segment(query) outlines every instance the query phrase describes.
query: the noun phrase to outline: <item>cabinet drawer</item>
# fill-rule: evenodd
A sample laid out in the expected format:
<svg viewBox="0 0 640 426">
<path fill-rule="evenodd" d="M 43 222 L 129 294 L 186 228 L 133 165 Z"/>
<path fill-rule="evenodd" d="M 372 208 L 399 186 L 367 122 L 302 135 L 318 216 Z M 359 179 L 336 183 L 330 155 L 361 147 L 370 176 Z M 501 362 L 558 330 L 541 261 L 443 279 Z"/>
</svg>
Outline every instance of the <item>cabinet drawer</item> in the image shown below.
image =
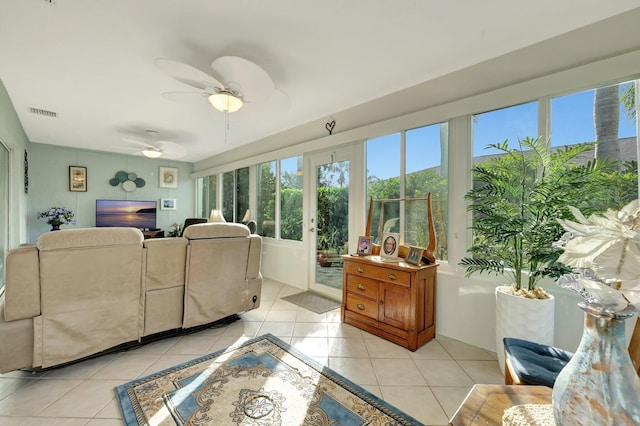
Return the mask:
<svg viewBox="0 0 640 426">
<path fill-rule="evenodd" d="M 369 297 L 374 299 L 378 299 L 378 281 L 362 276 L 355 275 L 349 274 L 347 277 L 347 291 L 353 293 Z"/>
<path fill-rule="evenodd" d="M 354 294 L 348 293 L 346 297 L 346 309 L 353 312 L 369 317 L 377 321 L 378 313 L 378 304 L 377 300 L 372 299 Z"/>
<path fill-rule="evenodd" d="M 410 272 L 403 271 L 382 267 L 353 262 L 348 262 L 346 266 L 346 274 L 359 275 L 378 280 L 389 282 L 400 285 L 410 286 Z"/>
</svg>

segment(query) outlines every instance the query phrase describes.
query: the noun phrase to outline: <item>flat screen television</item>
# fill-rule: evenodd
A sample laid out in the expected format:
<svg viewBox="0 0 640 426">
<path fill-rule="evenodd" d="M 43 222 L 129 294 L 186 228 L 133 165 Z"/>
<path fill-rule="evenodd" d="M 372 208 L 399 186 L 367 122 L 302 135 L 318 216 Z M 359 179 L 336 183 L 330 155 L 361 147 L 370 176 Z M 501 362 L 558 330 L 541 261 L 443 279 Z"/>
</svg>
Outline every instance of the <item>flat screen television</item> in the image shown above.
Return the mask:
<svg viewBox="0 0 640 426">
<path fill-rule="evenodd" d="M 156 215 L 157 205 L 156 201 L 111 200 L 96 200 L 96 227 L 134 227 L 140 229 L 151 229 L 156 228 Z"/>
</svg>

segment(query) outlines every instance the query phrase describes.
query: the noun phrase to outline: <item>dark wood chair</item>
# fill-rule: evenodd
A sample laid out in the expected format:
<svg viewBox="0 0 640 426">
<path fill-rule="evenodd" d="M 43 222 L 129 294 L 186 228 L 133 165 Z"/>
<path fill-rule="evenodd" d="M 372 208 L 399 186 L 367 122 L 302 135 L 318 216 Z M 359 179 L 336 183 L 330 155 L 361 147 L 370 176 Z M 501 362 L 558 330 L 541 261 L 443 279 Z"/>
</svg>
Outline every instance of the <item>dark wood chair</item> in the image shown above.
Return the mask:
<svg viewBox="0 0 640 426">
<path fill-rule="evenodd" d="M 184 233 L 188 226 L 195 224 L 206 223 L 208 222 L 208 219 L 204 218 L 187 218 L 184 223 L 183 228 L 180 234 L 180 237 L 182 237 Z"/>
</svg>

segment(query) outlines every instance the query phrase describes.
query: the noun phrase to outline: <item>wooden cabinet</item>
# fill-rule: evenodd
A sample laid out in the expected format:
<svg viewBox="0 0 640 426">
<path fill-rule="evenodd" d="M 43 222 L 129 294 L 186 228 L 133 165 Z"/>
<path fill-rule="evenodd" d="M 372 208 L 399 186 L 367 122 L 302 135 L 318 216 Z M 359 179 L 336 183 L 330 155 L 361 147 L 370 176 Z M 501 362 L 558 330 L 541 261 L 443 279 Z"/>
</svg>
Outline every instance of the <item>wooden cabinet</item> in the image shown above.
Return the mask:
<svg viewBox="0 0 640 426">
<path fill-rule="evenodd" d="M 346 254 L 343 258 L 343 294 L 341 310 L 342 321 L 403 346 L 413 351 L 431 339 L 435 337 L 435 305 L 437 264 L 417 266 L 401 261 L 397 263 L 382 262 L 379 256 L 354 257 Z"/>
</svg>

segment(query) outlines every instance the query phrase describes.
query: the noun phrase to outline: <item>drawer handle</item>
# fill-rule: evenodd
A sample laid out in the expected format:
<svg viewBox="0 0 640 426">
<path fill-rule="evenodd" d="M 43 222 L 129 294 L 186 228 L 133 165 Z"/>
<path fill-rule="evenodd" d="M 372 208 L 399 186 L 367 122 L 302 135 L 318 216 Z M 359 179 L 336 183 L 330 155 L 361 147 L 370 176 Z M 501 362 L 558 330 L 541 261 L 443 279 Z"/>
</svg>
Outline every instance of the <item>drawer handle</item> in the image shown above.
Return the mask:
<svg viewBox="0 0 640 426">
<path fill-rule="evenodd" d="M 357 309 L 361 310 L 365 310 L 365 308 L 364 304 L 360 303 L 359 303 L 356 305 Z"/>
<path fill-rule="evenodd" d="M 357 270 L 358 273 L 363 273 L 365 272 L 364 268 L 358 267 Z"/>
<path fill-rule="evenodd" d="M 362 284 L 358 284 L 357 287 L 358 291 L 359 290 L 365 291 L 366 290 L 366 286 Z"/>
<path fill-rule="evenodd" d="M 388 278 L 392 280 L 396 280 L 397 278 L 398 277 L 394 274 L 388 274 Z"/>
</svg>

